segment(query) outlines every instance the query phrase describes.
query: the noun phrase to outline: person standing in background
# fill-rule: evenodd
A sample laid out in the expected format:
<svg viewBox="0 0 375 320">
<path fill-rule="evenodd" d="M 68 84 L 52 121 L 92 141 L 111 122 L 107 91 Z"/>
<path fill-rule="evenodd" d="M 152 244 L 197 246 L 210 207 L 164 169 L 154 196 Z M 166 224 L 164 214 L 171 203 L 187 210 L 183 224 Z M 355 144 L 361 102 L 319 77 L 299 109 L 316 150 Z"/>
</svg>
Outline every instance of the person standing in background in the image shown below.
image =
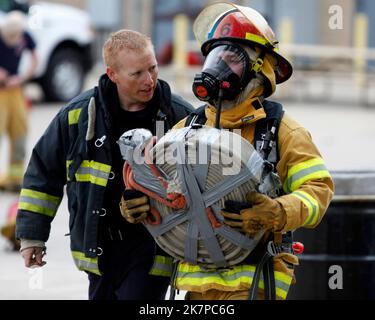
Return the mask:
<svg viewBox="0 0 375 320">
<path fill-rule="evenodd" d="M 30 79 L 31 79 L 37 67 L 36 45 L 32 37 L 26 30 L 26 17 L 21 11 L 11 11 L 5 17 L 0 26 L 0 143 L 4 134 L 8 134 L 10 143 L 9 165 L 7 173 L 0 177 L 0 190 L 19 193 L 21 187 L 24 170 L 24 164 L 26 151 L 27 119 L 26 101 L 22 89 L 22 85 Z M 13 250 L 19 250 L 19 243 L 15 238 L 15 215 L 8 215 L 7 220 L 0 230 L 1 234 L 11 243 Z M 21 75 L 18 70 L 22 54 L 26 50 L 31 51 L 31 62 L 25 73 Z M 11 207 L 17 206 L 16 200 Z"/>
<path fill-rule="evenodd" d="M 15 192 L 19 192 L 21 187 L 24 170 L 24 165 L 26 149 L 27 123 L 26 105 L 25 98 L 22 91 L 22 85 L 32 78 L 37 66 L 36 44 L 32 37 L 26 30 L 26 17 L 21 11 L 11 11 L 6 15 L 4 20 L 0 26 L 0 141 L 4 134 L 8 134 L 10 142 L 10 162 L 8 172 L 0 178 L 0 190 Z M 31 62 L 26 72 L 21 75 L 18 70 L 22 54 L 26 50 L 31 51 Z"/>
</svg>

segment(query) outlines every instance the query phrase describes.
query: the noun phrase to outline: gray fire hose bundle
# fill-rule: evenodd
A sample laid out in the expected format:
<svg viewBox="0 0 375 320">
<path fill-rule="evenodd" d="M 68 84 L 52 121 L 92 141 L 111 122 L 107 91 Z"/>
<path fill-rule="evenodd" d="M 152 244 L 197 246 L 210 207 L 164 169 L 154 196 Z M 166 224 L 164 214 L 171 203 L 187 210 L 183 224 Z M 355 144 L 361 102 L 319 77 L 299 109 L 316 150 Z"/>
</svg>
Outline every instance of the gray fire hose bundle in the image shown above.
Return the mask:
<svg viewBox="0 0 375 320">
<path fill-rule="evenodd" d="M 151 216 L 144 224 L 161 248 L 176 259 L 199 265 L 204 268 L 225 268 L 239 263 L 245 259 L 256 246 L 265 232 L 260 232 L 253 238 L 239 232 L 222 223 L 223 219 L 220 213 L 227 200 L 246 202 L 246 196 L 249 192 L 256 191 L 275 197 L 280 184 L 278 176 L 269 169 L 269 163 L 264 161 L 252 145 L 238 134 L 205 126 L 197 128 L 191 126 L 169 132 L 156 143 L 150 131 L 143 129 L 136 129 L 125 132 L 118 141 L 125 162 L 124 171 L 124 181 L 127 187 L 142 191 L 150 196 Z"/>
</svg>

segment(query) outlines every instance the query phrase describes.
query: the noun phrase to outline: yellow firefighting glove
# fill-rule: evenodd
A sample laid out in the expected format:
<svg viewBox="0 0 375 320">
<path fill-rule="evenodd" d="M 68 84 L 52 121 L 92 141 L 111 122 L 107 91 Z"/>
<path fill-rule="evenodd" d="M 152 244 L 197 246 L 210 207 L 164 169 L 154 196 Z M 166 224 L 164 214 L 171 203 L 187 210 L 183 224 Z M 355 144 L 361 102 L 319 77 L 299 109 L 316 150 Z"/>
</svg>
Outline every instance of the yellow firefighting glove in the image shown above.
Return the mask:
<svg viewBox="0 0 375 320">
<path fill-rule="evenodd" d="M 137 224 L 145 220 L 147 216 L 150 209 L 148 196 L 139 191 L 135 190 L 124 190 L 121 200 L 119 204 L 121 213 L 124 218 L 130 223 Z"/>
<path fill-rule="evenodd" d="M 240 210 L 239 213 L 228 212 L 228 208 L 227 208 L 221 212 L 224 218 L 224 223 L 233 228 L 238 229 L 238 231 L 246 233 L 254 237 L 260 230 L 268 230 L 272 232 L 280 231 L 284 226 L 286 222 L 286 215 L 285 211 L 278 201 L 260 193 L 251 193 L 247 196 L 250 207 Z"/>
</svg>

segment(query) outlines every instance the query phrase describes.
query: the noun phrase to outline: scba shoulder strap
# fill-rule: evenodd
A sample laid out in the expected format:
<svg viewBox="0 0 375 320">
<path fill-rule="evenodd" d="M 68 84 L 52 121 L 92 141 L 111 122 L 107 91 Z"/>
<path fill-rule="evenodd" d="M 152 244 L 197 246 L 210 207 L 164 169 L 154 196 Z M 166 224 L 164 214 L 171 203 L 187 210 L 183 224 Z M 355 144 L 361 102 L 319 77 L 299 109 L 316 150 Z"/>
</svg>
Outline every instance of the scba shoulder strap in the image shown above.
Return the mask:
<svg viewBox="0 0 375 320">
<path fill-rule="evenodd" d="M 261 154 L 263 158 L 273 164 L 274 169 L 280 159 L 278 149 L 278 132 L 279 128 L 284 112 L 282 105 L 279 103 L 272 101 L 265 100 L 263 103 L 263 107 L 267 117 L 256 122 L 256 125 L 254 137 L 254 146 L 257 151 Z"/>
<path fill-rule="evenodd" d="M 197 125 L 203 125 L 206 123 L 207 119 L 205 113 L 205 111 L 206 105 L 203 105 L 199 107 L 186 118 L 185 127 Z"/>
</svg>

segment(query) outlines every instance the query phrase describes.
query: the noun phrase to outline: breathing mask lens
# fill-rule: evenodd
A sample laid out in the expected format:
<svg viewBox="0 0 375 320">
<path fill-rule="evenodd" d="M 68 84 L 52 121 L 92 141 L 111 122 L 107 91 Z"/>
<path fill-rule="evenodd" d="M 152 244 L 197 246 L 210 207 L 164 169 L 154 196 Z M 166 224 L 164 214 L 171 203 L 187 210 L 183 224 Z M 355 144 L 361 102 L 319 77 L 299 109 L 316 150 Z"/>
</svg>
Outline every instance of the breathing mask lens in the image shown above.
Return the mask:
<svg viewBox="0 0 375 320">
<path fill-rule="evenodd" d="M 244 49 L 237 45 L 233 44 L 222 44 L 213 48 L 208 54 L 202 69 L 202 72 L 196 75 L 193 84 L 193 91 L 197 98 L 203 101 L 216 101 L 218 98 L 220 88 L 223 89 L 223 100 L 233 100 L 247 84 L 248 80 L 246 74 L 246 70 L 249 70 L 249 59 Z"/>
</svg>

